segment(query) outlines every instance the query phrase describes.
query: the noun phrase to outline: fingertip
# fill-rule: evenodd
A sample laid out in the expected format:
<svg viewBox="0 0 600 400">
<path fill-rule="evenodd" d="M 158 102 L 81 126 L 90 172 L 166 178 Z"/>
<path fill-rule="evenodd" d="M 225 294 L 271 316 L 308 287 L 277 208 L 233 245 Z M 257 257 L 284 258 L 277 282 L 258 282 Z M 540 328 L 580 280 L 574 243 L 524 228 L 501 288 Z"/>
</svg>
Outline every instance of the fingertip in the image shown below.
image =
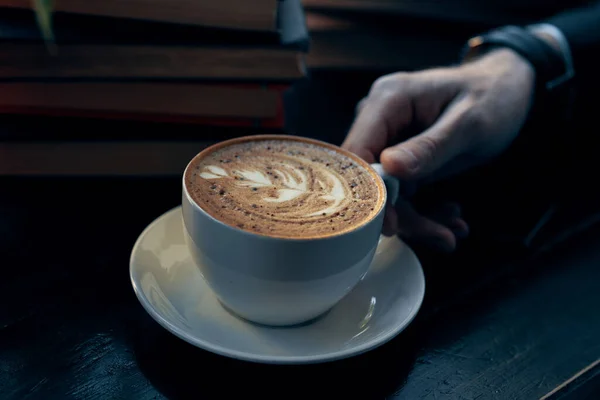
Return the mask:
<svg viewBox="0 0 600 400">
<path fill-rule="evenodd" d="M 344 146 L 341 147 L 353 153 L 368 163 L 372 163 L 376 162 L 376 159 L 373 153 L 367 149 L 363 147 L 354 146 L 351 144 L 348 145 L 344 147 Z"/>
<path fill-rule="evenodd" d="M 448 253 L 452 252 L 456 249 L 457 243 L 456 237 L 453 232 L 448 229 L 443 228 L 439 231 L 436 237 L 435 246 L 441 251 Z"/>
<path fill-rule="evenodd" d="M 470 231 L 469 224 L 461 218 L 454 218 L 451 222 L 451 227 L 456 236 L 461 239 L 465 238 L 469 235 Z"/>
<path fill-rule="evenodd" d="M 356 135 L 349 134 L 341 145 L 341 148 L 350 152 L 356 155 L 364 160 L 369 163 L 373 163 L 377 161 L 373 150 L 372 149 L 372 143 L 369 142 L 365 143 L 364 138 L 360 135 L 356 136 Z"/>
<path fill-rule="evenodd" d="M 381 155 L 380 159 L 383 167 L 386 172 L 394 176 L 404 179 L 409 180 L 414 176 L 418 166 L 418 161 L 415 155 L 409 150 L 402 147 L 391 147 L 384 150 Z"/>
</svg>

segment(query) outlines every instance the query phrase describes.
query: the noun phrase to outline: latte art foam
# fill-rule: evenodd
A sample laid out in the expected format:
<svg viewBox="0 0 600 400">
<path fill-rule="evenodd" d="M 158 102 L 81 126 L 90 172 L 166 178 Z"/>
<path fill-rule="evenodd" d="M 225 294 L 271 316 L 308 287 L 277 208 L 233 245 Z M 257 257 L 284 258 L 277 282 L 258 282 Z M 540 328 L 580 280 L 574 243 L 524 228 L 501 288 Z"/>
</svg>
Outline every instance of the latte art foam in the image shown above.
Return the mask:
<svg viewBox="0 0 600 400">
<path fill-rule="evenodd" d="M 246 230 L 271 236 L 297 238 L 330 235 L 351 229 L 369 219 L 380 210 L 383 196 L 381 184 L 373 174 L 354 159 L 332 149 L 303 141 L 277 140 L 243 141 L 216 150 L 192 162 L 186 176 L 186 183 L 189 193 L 197 204 L 215 218 L 227 224 Z"/>
</svg>

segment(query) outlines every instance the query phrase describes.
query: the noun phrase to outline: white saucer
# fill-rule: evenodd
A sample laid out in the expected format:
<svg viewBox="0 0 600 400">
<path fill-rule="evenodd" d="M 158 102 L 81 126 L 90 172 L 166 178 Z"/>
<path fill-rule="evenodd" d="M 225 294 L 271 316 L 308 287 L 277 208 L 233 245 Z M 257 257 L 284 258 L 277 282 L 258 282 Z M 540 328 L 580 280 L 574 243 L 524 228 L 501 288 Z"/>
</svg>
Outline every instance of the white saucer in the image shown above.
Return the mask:
<svg viewBox="0 0 600 400">
<path fill-rule="evenodd" d="M 382 237 L 373 262 L 367 274 L 354 290 L 329 312 L 312 323 L 294 327 L 274 328 L 252 324 L 235 317 L 222 307 L 206 284 L 191 260 L 184 242 L 181 211 L 180 206 L 160 216 L 143 231 L 133 248 L 130 261 L 130 275 L 134 290 L 143 307 L 162 326 L 177 336 L 195 346 L 225 356 L 255 362 L 285 364 L 299 364 L 323 362 L 345 358 L 365 352 L 387 342 L 406 328 L 416 315 L 424 298 L 425 282 L 421 265 L 411 249 L 398 239 Z"/>
</svg>

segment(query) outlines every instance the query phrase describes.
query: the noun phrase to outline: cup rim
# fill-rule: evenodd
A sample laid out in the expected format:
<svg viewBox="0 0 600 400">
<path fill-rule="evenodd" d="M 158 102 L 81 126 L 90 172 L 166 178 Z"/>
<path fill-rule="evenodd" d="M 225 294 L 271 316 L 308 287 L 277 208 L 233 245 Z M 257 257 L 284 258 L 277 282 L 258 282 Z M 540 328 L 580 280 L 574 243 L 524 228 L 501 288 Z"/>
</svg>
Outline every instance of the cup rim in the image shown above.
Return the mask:
<svg viewBox="0 0 600 400">
<path fill-rule="evenodd" d="M 182 185 L 185 196 L 190 205 L 215 222 L 237 232 L 243 233 L 257 238 L 295 242 L 303 242 L 336 238 L 354 233 L 363 229 L 379 216 L 385 209 L 388 195 L 386 187 L 382 177 L 377 172 L 370 164 L 355 154 L 338 146 L 316 139 L 308 138 L 286 134 L 258 134 L 239 137 L 221 141 L 203 149 L 190 160 L 184 170 L 182 178 Z M 189 169 L 193 162 L 209 153 L 233 144 L 261 140 L 289 140 L 318 145 L 340 153 L 350 158 L 368 170 L 375 179 L 383 196 L 382 200 L 377 211 L 373 213 L 371 217 L 354 226 L 352 230 L 340 231 L 327 235 L 302 238 L 296 238 L 253 232 L 230 225 L 218 219 L 205 210 L 193 199 L 188 190 L 186 183 L 186 178 Z"/>
</svg>

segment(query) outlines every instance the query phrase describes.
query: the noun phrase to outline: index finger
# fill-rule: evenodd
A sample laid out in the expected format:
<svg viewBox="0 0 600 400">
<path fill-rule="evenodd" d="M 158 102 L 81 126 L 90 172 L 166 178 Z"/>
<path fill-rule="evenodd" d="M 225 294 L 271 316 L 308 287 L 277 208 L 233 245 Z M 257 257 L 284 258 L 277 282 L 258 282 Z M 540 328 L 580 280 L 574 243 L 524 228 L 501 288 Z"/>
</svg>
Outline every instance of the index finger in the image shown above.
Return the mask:
<svg viewBox="0 0 600 400">
<path fill-rule="evenodd" d="M 398 133 L 402 129 L 409 125 L 413 114 L 412 106 L 406 95 L 393 91 L 384 91 L 380 93 L 374 93 L 364 100 L 346 138 L 341 147 L 353 152 L 370 163 L 377 161 L 381 152 L 385 149 Z"/>
</svg>

